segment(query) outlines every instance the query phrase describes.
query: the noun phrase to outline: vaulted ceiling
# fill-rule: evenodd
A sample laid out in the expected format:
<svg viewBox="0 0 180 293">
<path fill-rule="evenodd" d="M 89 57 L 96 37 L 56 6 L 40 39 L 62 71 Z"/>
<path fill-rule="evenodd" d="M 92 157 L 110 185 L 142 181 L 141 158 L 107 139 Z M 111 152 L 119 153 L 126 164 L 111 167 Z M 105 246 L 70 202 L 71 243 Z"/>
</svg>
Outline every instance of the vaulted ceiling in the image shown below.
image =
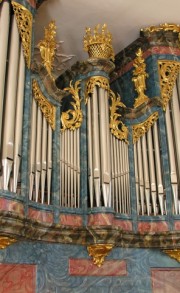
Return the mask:
<svg viewBox="0 0 180 293">
<path fill-rule="evenodd" d="M 39 40 L 43 38 L 44 34 L 44 27 L 46 27 L 51 20 L 55 20 L 57 28 L 57 40 L 62 41 L 60 50 L 62 54 L 71 55 L 75 55 L 66 66 L 69 66 L 77 61 L 83 60 L 87 58 L 87 53 L 83 51 L 83 37 L 85 33 L 85 28 L 88 27 L 94 28 L 94 25 L 106 23 L 113 37 L 113 46 L 116 54 L 117 53 L 127 46 L 139 36 L 139 29 L 153 25 L 158 25 L 166 22 L 180 24 L 180 0 L 152 0 L 148 1 L 142 0 L 90 0 L 46 0 L 39 8 L 35 20 L 35 43 L 37 44 Z"/>
</svg>

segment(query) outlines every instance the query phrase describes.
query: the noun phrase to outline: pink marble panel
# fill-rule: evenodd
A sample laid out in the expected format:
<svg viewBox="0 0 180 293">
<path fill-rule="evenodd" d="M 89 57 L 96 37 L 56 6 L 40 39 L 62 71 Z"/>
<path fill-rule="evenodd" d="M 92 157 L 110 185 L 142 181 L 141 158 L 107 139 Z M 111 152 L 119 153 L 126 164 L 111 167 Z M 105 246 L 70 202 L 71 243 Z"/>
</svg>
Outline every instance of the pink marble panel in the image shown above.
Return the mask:
<svg viewBox="0 0 180 293">
<path fill-rule="evenodd" d="M 111 260 L 105 261 L 101 267 L 99 267 L 92 262 L 94 261 L 87 259 L 69 259 L 69 274 L 75 276 L 126 276 L 127 274 L 127 269 L 126 262 L 123 260 Z"/>
<path fill-rule="evenodd" d="M 153 232 L 165 232 L 169 230 L 167 222 L 142 222 L 138 223 L 138 230 L 140 233 Z"/>
<path fill-rule="evenodd" d="M 0 210 L 10 211 L 16 213 L 20 215 L 24 215 L 24 207 L 22 203 L 15 201 L 4 198 L 0 198 Z"/>
<path fill-rule="evenodd" d="M 36 267 L 35 265 L 15 264 L 0 264 L 0 293 L 35 293 L 36 291 Z"/>
<path fill-rule="evenodd" d="M 113 224 L 113 226 L 116 226 L 122 228 L 122 230 L 127 231 L 132 231 L 132 222 L 128 220 L 126 220 L 114 219 Z"/>
<path fill-rule="evenodd" d="M 74 226 L 79 227 L 83 225 L 82 220 L 82 216 L 78 215 L 69 215 L 61 214 L 60 217 L 60 224 L 66 226 Z"/>
<path fill-rule="evenodd" d="M 111 225 L 113 224 L 114 216 L 115 215 L 111 214 L 100 213 L 98 214 L 93 214 L 89 215 L 88 220 L 88 226 L 104 226 Z"/>
<path fill-rule="evenodd" d="M 152 269 L 151 272 L 152 289 L 153 293 L 179 293 L 180 291 L 180 269 L 170 268 L 164 269 L 159 268 L 155 269 Z"/>
<path fill-rule="evenodd" d="M 44 211 L 40 211 L 32 208 L 29 208 L 28 213 L 28 217 L 38 221 L 40 222 L 53 223 L 53 213 Z"/>
<path fill-rule="evenodd" d="M 180 221 L 175 221 L 174 224 L 174 230 L 179 231 L 180 231 Z"/>
</svg>

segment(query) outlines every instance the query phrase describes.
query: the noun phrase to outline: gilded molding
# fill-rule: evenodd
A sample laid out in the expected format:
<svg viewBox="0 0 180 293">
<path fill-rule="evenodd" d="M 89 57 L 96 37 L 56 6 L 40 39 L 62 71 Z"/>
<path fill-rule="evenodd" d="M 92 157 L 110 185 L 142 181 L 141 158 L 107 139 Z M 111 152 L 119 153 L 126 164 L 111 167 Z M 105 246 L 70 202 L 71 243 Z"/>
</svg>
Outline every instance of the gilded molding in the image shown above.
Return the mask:
<svg viewBox="0 0 180 293">
<path fill-rule="evenodd" d="M 89 97 L 89 95 L 93 93 L 93 90 L 95 86 L 97 86 L 109 91 L 110 90 L 109 81 L 107 78 L 100 76 L 96 76 L 92 77 L 87 81 L 86 86 L 85 98 L 85 102 L 86 104 Z"/>
<path fill-rule="evenodd" d="M 53 65 L 56 47 L 56 38 L 55 40 L 56 32 L 56 26 L 54 21 L 51 21 L 48 26 L 49 27 L 45 28 L 44 39 L 42 40 L 38 43 L 38 47 L 40 51 L 41 57 L 43 61 L 43 64 L 47 71 L 50 76 L 52 77 L 52 73 L 51 72 L 53 68 Z"/>
<path fill-rule="evenodd" d="M 101 267 L 104 262 L 105 258 L 110 252 L 112 250 L 113 246 L 112 244 L 92 244 L 94 245 L 89 245 L 87 248 L 90 257 L 91 256 L 93 259 L 93 263 L 99 267 Z"/>
<path fill-rule="evenodd" d="M 90 58 L 99 58 L 112 59 L 114 62 L 114 51 L 112 45 L 112 37 L 111 33 L 107 30 L 107 26 L 105 23 L 102 27 L 101 32 L 99 31 L 100 25 L 98 24 L 94 29 L 94 34 L 95 35 L 91 34 L 91 28 L 86 28 L 86 34 L 84 37 L 84 50 L 88 52 Z"/>
<path fill-rule="evenodd" d="M 133 125 L 133 143 L 136 143 L 140 137 L 142 137 L 150 128 L 157 120 L 159 116 L 158 113 L 159 112 L 154 112 L 153 114 L 149 116 L 147 120 L 143 122 L 136 125 Z"/>
<path fill-rule="evenodd" d="M 145 61 L 143 57 L 143 53 L 141 49 L 142 48 L 139 48 L 136 53 L 136 57 L 137 56 L 134 61 L 133 65 L 135 68 L 133 71 L 133 76 L 132 80 L 134 83 L 136 92 L 138 93 L 138 97 L 135 99 L 134 108 L 136 108 L 142 104 L 149 101 L 149 98 L 145 95 L 146 85 L 146 79 L 148 76 L 148 74 L 146 72 L 146 66 Z"/>
<path fill-rule="evenodd" d="M 0 236 L 0 249 L 4 249 L 8 246 L 16 242 L 17 242 L 17 240 L 11 237 L 5 236 Z"/>
<path fill-rule="evenodd" d="M 32 27 L 33 17 L 30 11 L 27 9 L 22 5 L 16 2 L 12 1 L 12 4 L 18 27 L 22 42 L 23 50 L 26 62 L 28 68 L 30 68 L 31 60 L 31 50 L 32 32 Z"/>
<path fill-rule="evenodd" d="M 76 81 L 74 87 L 72 85 L 72 80 L 70 83 L 70 87 L 64 89 L 64 90 L 69 92 L 72 96 L 73 100 L 70 104 L 73 106 L 73 109 L 70 109 L 65 112 L 62 112 L 61 116 L 62 130 L 63 131 L 67 129 L 74 130 L 80 127 L 83 119 L 83 116 L 81 108 L 81 100 L 79 96 L 79 92 L 80 88 L 79 85 L 81 81 L 79 80 L 80 81 Z"/>
<path fill-rule="evenodd" d="M 159 74 L 160 80 L 161 93 L 162 101 L 162 105 L 164 112 L 166 109 L 166 107 L 168 103 L 172 96 L 174 86 L 178 75 L 180 71 L 180 62 L 175 61 L 163 60 L 159 60 L 158 63 Z"/>
<path fill-rule="evenodd" d="M 145 32 L 154 33 L 152 32 L 164 31 L 168 31 L 177 32 L 179 37 L 179 41 L 180 39 L 180 25 L 175 24 L 171 24 L 165 23 L 163 24 L 158 25 L 160 26 L 152 26 L 145 28 L 141 29 L 141 31 Z"/>
<path fill-rule="evenodd" d="M 41 91 L 37 81 L 34 79 L 32 83 L 33 94 L 36 101 L 37 101 L 38 105 L 40 108 L 47 121 L 50 125 L 53 130 L 55 130 L 55 125 L 56 107 L 53 105 L 46 99 Z"/>
<path fill-rule="evenodd" d="M 128 130 L 127 126 L 125 126 L 123 122 L 118 119 L 121 117 L 121 116 L 122 115 L 117 112 L 118 108 L 126 108 L 126 107 L 121 101 L 121 99 L 119 95 L 116 97 L 113 91 L 110 90 L 110 97 L 111 101 L 110 112 L 110 125 L 111 133 L 117 138 L 121 140 L 124 140 L 127 144 L 128 142 Z"/>
<path fill-rule="evenodd" d="M 180 262 L 180 249 L 166 249 L 162 251 L 165 253 L 170 257 L 174 259 L 179 262 Z"/>
</svg>

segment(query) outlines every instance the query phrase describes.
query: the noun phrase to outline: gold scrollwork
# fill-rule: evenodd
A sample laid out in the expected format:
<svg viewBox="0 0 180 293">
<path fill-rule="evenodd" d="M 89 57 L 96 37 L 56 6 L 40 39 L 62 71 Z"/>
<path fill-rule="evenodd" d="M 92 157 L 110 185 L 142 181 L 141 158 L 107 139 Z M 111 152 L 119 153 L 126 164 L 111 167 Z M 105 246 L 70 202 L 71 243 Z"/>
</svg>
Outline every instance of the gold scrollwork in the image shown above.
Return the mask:
<svg viewBox="0 0 180 293">
<path fill-rule="evenodd" d="M 158 25 L 160 26 L 152 26 L 142 29 L 141 30 L 141 31 L 153 33 L 154 32 L 163 31 L 161 30 L 168 31 L 177 32 L 179 35 L 179 40 L 180 38 L 180 25 L 175 24 L 171 24 L 165 23 L 163 24 Z"/>
<path fill-rule="evenodd" d="M 33 18 L 31 12 L 22 5 L 16 2 L 12 1 L 12 4 L 16 19 L 17 23 L 17 24 L 22 41 L 23 50 L 25 58 L 27 65 L 28 68 L 30 68 L 31 58 L 31 49 L 32 31 L 32 24 Z"/>
<path fill-rule="evenodd" d="M 159 73 L 160 79 L 161 93 L 163 108 L 164 112 L 166 109 L 166 107 L 169 101 L 172 96 L 173 88 L 175 84 L 175 82 L 180 71 L 180 62 L 174 61 L 164 60 L 160 60 L 159 62 L 158 60 Z"/>
<path fill-rule="evenodd" d="M 97 85 L 99 87 L 100 87 L 109 91 L 110 90 L 109 81 L 107 78 L 100 76 L 95 76 L 91 77 L 87 82 L 86 85 L 85 102 L 86 104 L 89 97 L 89 94 L 92 94 L 93 92 L 94 87 Z"/>
<path fill-rule="evenodd" d="M 180 249 L 164 249 L 163 252 L 167 254 L 169 257 L 173 258 L 177 261 L 180 262 Z"/>
<path fill-rule="evenodd" d="M 33 92 L 35 100 L 37 101 L 38 105 L 40 108 L 47 121 L 50 125 L 53 130 L 55 130 L 55 121 L 56 111 L 56 107 L 53 105 L 46 99 L 41 91 L 39 86 L 36 80 L 34 78 L 32 85 Z"/>
<path fill-rule="evenodd" d="M 39 42 L 38 45 L 40 51 L 41 57 L 43 60 L 43 64 L 47 71 L 50 76 L 52 77 L 51 72 L 53 68 L 53 63 L 55 54 L 56 46 L 56 42 L 55 38 L 56 34 L 56 26 L 54 21 L 51 21 L 48 26 L 49 27 L 45 28 L 45 32 L 44 39 Z"/>
<path fill-rule="evenodd" d="M 91 255 L 93 259 L 93 263 L 99 267 L 101 267 L 104 262 L 105 257 L 109 254 L 113 247 L 113 245 L 111 244 L 92 244 L 94 245 L 89 245 L 87 248 L 90 257 Z"/>
<path fill-rule="evenodd" d="M 73 107 L 75 109 L 69 109 L 68 111 L 64 112 L 63 111 L 61 115 L 62 131 L 63 131 L 67 129 L 74 130 L 80 127 L 83 119 L 83 116 L 81 108 L 81 100 L 79 96 L 79 92 L 80 88 L 79 85 L 81 81 L 79 80 L 80 81 L 76 81 L 74 87 L 72 85 L 72 80 L 70 83 L 70 87 L 63 89 L 71 94 L 74 101 L 70 103 Z"/>
<path fill-rule="evenodd" d="M 135 85 L 135 89 L 138 94 L 138 97 L 135 99 L 134 108 L 136 108 L 142 104 L 148 101 L 149 99 L 145 94 L 146 86 L 146 82 L 145 82 L 148 75 L 146 72 L 146 66 L 145 61 L 143 57 L 143 53 L 141 49 L 142 48 L 139 48 L 136 53 L 136 57 L 137 56 L 134 61 L 133 65 L 135 68 L 133 71 L 133 76 L 132 81 L 133 81 Z"/>
<path fill-rule="evenodd" d="M 16 242 L 17 242 L 17 240 L 11 237 L 7 236 L 0 236 L 0 249 L 3 249 L 12 244 Z"/>
<path fill-rule="evenodd" d="M 133 143 L 136 143 L 140 137 L 142 137 L 150 128 L 157 120 L 159 116 L 158 113 L 159 112 L 154 112 L 153 114 L 149 116 L 147 120 L 143 122 L 136 125 L 133 125 Z"/>
<path fill-rule="evenodd" d="M 125 126 L 123 122 L 118 119 L 121 117 L 121 114 L 117 113 L 118 107 L 123 108 L 127 107 L 121 102 L 121 99 L 119 95 L 116 97 L 113 91 L 111 89 L 109 94 L 111 99 L 110 114 L 110 125 L 111 133 L 117 138 L 121 140 L 124 140 L 127 144 L 128 142 L 128 130 L 127 126 Z"/>
</svg>

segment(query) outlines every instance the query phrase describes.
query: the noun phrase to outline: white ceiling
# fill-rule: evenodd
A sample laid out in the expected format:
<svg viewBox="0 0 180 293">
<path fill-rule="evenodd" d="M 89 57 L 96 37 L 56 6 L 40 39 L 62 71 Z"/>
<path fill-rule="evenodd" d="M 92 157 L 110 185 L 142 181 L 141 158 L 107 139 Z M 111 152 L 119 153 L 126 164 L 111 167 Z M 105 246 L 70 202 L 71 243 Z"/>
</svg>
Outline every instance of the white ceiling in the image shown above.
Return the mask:
<svg viewBox="0 0 180 293">
<path fill-rule="evenodd" d="M 180 0 L 116 0 L 47 0 L 39 7 L 35 20 L 35 44 L 44 37 L 44 27 L 46 27 L 51 20 L 55 20 L 57 28 L 57 41 L 65 41 L 61 46 L 61 50 L 62 54 L 75 55 L 68 65 L 69 66 L 77 61 L 83 60 L 88 57 L 87 53 L 83 51 L 83 37 L 85 33 L 85 28 L 88 27 L 94 28 L 94 25 L 106 23 L 113 37 L 113 46 L 116 54 L 117 53 L 127 46 L 137 38 L 138 38 L 140 29 L 152 25 L 158 25 L 166 22 L 180 24 Z"/>
</svg>

